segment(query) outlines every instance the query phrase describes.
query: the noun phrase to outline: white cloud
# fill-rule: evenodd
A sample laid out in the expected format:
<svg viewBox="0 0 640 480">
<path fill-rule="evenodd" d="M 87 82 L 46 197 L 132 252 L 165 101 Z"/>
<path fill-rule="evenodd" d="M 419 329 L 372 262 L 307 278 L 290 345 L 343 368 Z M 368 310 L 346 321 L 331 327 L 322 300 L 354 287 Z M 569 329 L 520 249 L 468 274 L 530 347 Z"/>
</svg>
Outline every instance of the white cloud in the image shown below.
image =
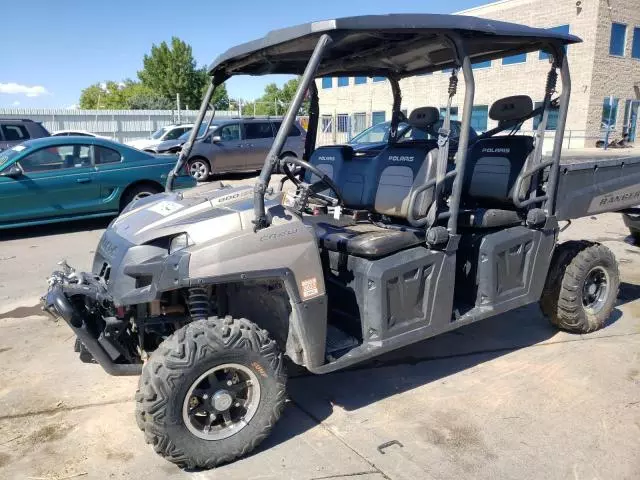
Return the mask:
<svg viewBox="0 0 640 480">
<path fill-rule="evenodd" d="M 20 102 L 16 100 L 16 102 L 15 100 L 12 104 L 12 106 L 19 106 L 20 104 Z"/>
<path fill-rule="evenodd" d="M 49 93 L 45 87 L 37 85 L 35 86 L 31 86 L 23 85 L 15 83 L 0 83 L 0 94 L 23 94 L 29 97 L 37 97 L 42 95 L 46 95 Z"/>
</svg>

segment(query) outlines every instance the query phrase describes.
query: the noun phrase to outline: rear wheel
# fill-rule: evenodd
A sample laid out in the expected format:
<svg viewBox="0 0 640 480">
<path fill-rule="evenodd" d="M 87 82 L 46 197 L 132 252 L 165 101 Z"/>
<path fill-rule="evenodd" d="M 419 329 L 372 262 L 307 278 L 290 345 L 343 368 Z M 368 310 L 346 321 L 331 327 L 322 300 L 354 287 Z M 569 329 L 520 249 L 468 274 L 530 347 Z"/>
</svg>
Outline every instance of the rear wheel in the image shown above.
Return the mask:
<svg viewBox="0 0 640 480">
<path fill-rule="evenodd" d="M 275 341 L 270 338 L 267 332 L 245 319 L 237 319 L 227 316 L 194 322 L 175 332 L 153 353 L 143 370 L 137 395 L 136 421 L 144 432 L 146 441 L 154 446 L 156 452 L 170 461 L 187 468 L 211 468 L 244 455 L 255 448 L 268 434 L 280 415 L 284 405 L 286 378 L 282 355 Z"/>
<path fill-rule="evenodd" d="M 588 242 L 567 242 L 556 249 L 541 301 L 541 307 L 552 323 L 561 329 L 575 333 L 589 333 L 602 327 L 610 316 L 616 301 L 620 281 L 617 263 L 613 253 L 605 246 Z"/>
<path fill-rule="evenodd" d="M 124 194 L 121 201 L 121 210 L 131 203 L 138 200 L 155 194 L 160 192 L 161 190 L 157 185 L 147 184 L 139 184 L 129 188 Z"/>
<path fill-rule="evenodd" d="M 190 175 L 198 181 L 204 181 L 208 179 L 211 173 L 210 167 L 208 162 L 204 159 L 200 158 L 195 158 L 188 161 L 188 168 Z"/>
</svg>

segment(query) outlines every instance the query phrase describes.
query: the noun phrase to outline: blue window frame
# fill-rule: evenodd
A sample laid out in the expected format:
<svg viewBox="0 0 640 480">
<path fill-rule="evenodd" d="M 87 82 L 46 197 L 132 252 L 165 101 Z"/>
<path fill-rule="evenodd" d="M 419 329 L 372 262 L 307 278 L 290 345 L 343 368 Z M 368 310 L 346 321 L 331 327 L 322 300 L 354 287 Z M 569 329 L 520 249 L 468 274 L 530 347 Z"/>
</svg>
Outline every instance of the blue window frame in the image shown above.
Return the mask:
<svg viewBox="0 0 640 480">
<path fill-rule="evenodd" d="M 384 111 L 375 111 L 377 112 L 372 112 L 372 126 L 386 121 L 386 112 Z"/>
<path fill-rule="evenodd" d="M 492 64 L 493 63 L 489 60 L 485 61 L 472 63 L 472 68 L 475 69 L 490 68 Z"/>
<path fill-rule="evenodd" d="M 349 84 L 349 77 L 338 77 L 338 83 L 337 81 L 338 87 L 342 87 L 350 85 Z"/>
<path fill-rule="evenodd" d="M 354 78 L 354 83 L 355 85 L 362 84 L 366 84 L 367 82 L 367 77 L 361 76 L 357 76 L 355 77 Z"/>
<path fill-rule="evenodd" d="M 611 32 L 609 54 L 617 56 L 624 56 L 626 36 L 627 25 L 619 23 L 612 23 Z"/>
<path fill-rule="evenodd" d="M 458 111 L 459 113 L 458 107 L 454 106 L 452 106 L 450 112 L 450 119 L 453 120 L 458 120 Z M 446 107 L 441 107 L 440 110 L 440 117 L 443 119 L 446 113 Z"/>
<path fill-rule="evenodd" d="M 526 55 L 524 52 L 523 54 L 513 55 L 514 56 L 504 57 L 502 60 L 502 65 L 508 65 L 521 63 L 525 63 L 526 61 Z"/>
<path fill-rule="evenodd" d="M 557 128 L 557 124 L 559 109 L 558 107 L 551 107 L 551 105 L 548 109 L 548 116 L 547 120 L 546 131 L 555 131 Z M 539 115 L 533 118 L 533 129 L 537 130 L 540 123 L 542 119 L 542 115 Z M 543 102 L 536 102 L 535 107 L 536 109 L 542 106 Z"/>
<path fill-rule="evenodd" d="M 602 120 L 602 126 L 604 129 L 611 128 L 615 127 L 618 108 L 619 98 L 613 98 L 613 104 L 610 104 L 610 98 L 605 96 L 603 103 Z"/>
<path fill-rule="evenodd" d="M 632 52 L 631 54 L 633 58 L 640 59 L 640 27 L 635 27 L 634 30 L 632 48 Z"/>
<path fill-rule="evenodd" d="M 373 82 L 381 82 L 386 80 L 386 77 L 382 76 L 374 76 L 373 78 Z"/>
<path fill-rule="evenodd" d="M 471 123 L 471 127 L 477 132 L 483 132 L 487 130 L 488 122 L 488 105 L 478 105 L 472 107 Z"/>
<path fill-rule="evenodd" d="M 328 89 L 332 88 L 332 77 L 323 77 L 322 80 L 322 88 L 324 89 Z"/>
<path fill-rule="evenodd" d="M 569 34 L 570 32 L 570 26 L 568 25 L 561 25 L 559 26 L 546 29 L 548 30 L 555 33 L 565 34 Z M 541 60 L 545 60 L 550 58 L 549 54 L 545 52 L 541 51 L 539 53 L 539 59 Z M 566 45 L 565 48 L 565 53 L 566 51 Z"/>
</svg>

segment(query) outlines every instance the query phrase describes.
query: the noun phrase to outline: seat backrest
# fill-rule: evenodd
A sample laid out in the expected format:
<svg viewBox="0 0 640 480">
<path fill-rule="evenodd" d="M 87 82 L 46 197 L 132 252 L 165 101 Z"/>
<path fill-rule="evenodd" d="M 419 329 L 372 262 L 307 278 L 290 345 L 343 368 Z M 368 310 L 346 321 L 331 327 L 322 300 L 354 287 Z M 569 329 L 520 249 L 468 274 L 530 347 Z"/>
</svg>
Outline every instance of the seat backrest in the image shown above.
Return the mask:
<svg viewBox="0 0 640 480">
<path fill-rule="evenodd" d="M 502 135 L 476 140 L 470 148 L 467 156 L 463 184 L 462 200 L 465 205 L 473 207 L 514 209 L 514 205 L 512 200 L 513 190 L 516 180 L 526 164 L 528 158 L 534 147 L 534 140 L 532 136 L 516 135 Z M 500 123 L 526 118 L 533 110 L 533 103 L 530 97 L 523 95 L 516 95 L 497 100 L 490 108 L 489 113 L 490 118 Z"/>
<path fill-rule="evenodd" d="M 330 145 L 316 148 L 309 159 L 309 163 L 317 167 L 334 181 L 338 179 L 345 162 L 350 160 L 353 156 L 353 148 L 348 145 Z M 305 178 L 306 182 L 318 181 L 314 175 L 306 171 Z"/>
<path fill-rule="evenodd" d="M 529 136 L 513 135 L 511 136 L 499 136 L 478 140 L 471 147 L 468 154 L 465 169 L 462 200 L 466 205 L 488 208 L 499 208 L 514 209 L 512 198 L 513 190 L 517 178 L 524 166 L 528 157 L 533 150 L 533 137 Z"/>
<path fill-rule="evenodd" d="M 390 147 L 381 153 L 376 160 L 378 173 L 374 187 L 375 192 L 372 198 L 373 204 L 373 210 L 377 213 L 407 219 L 409 211 L 409 200 L 413 190 L 424 183 L 435 175 L 436 164 L 437 140 L 431 140 L 413 144 L 398 144 Z M 424 214 L 431 202 L 433 190 L 428 190 L 422 195 L 418 214 Z"/>
</svg>

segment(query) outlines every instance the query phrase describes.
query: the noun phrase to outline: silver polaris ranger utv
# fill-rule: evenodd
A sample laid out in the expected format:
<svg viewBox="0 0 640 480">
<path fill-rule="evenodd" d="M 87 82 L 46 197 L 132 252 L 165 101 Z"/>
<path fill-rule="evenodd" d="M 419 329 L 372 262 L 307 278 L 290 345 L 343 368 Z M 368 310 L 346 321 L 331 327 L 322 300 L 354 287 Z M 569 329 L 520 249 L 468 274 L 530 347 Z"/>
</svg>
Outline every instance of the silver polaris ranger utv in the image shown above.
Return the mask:
<svg viewBox="0 0 640 480">
<path fill-rule="evenodd" d="M 565 48 L 579 38 L 540 29 L 472 17 L 422 14 L 354 17 L 317 22 L 271 32 L 263 38 L 231 49 L 216 59 L 210 67 L 211 82 L 190 138 L 181 153 L 173 173 L 182 168 L 204 120 L 215 88 L 233 75 L 301 74 L 300 84 L 254 187 L 221 188 L 214 185 L 183 192 L 172 192 L 173 175 L 169 176 L 166 192 L 136 201 L 111 223 L 99 243 L 91 273 L 77 272 L 66 265 L 51 276 L 44 308 L 67 322 L 77 335 L 77 348 L 84 360 L 97 362 L 112 375 L 141 375 L 136 396 L 137 422 L 158 454 L 184 467 L 211 467 L 246 454 L 268 435 L 286 402 L 284 356 L 313 373 L 328 373 L 447 331 L 538 301 L 555 326 L 581 334 L 602 327 L 613 309 L 619 284 L 616 260 L 606 247 L 585 241 L 556 245 L 560 221 L 636 205 L 640 194 L 640 158 L 561 164 L 560 157 L 571 86 Z M 362 153 L 344 145 L 315 148 L 319 109 L 315 79 L 321 76 L 387 76 L 394 97 L 391 130 L 386 146 Z M 543 104 L 537 110 L 528 96 L 512 96 L 494 102 L 489 114 L 499 125 L 469 142 L 469 131 L 475 88 L 472 63 L 541 50 L 550 54 L 549 73 L 539 86 Z M 400 78 L 451 68 L 448 108 L 441 124 L 437 108 L 417 107 L 406 119 L 401 113 Z M 280 155 L 286 136 L 308 91 L 312 107 L 303 159 Z M 450 106 L 457 92 L 460 71 L 463 79 L 463 112 L 459 138 L 450 138 Z M 551 157 L 543 157 L 542 145 L 549 109 L 558 108 L 557 128 Z M 296 188 L 291 196 L 269 181 L 279 166 Z M 535 136 L 516 135 L 523 122 L 536 116 L 542 118 Z M 398 133 L 401 120 L 422 134 L 407 137 Z"/>
</svg>

